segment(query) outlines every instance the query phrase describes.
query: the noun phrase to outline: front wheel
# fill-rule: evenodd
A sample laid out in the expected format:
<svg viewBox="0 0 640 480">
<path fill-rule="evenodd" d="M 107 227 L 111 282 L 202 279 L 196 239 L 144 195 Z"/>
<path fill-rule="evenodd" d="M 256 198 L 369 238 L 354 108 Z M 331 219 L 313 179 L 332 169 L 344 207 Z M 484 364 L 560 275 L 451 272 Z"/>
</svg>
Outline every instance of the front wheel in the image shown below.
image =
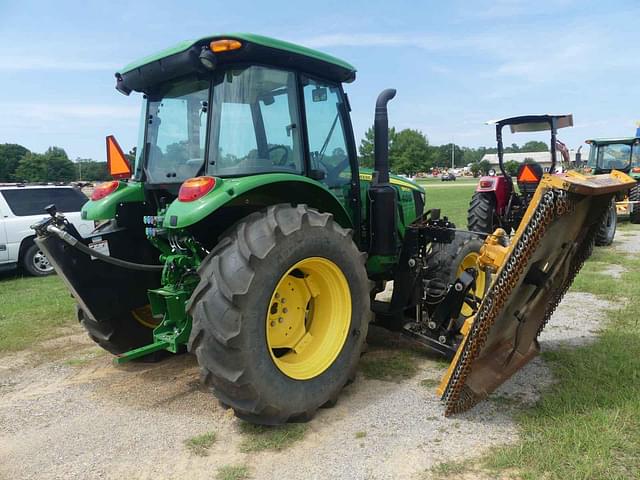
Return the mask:
<svg viewBox="0 0 640 480">
<path fill-rule="evenodd" d="M 231 407 L 238 417 L 256 423 L 271 425 L 310 419 L 319 407 L 335 401 L 340 391 L 354 375 L 366 335 L 370 316 L 368 281 L 364 265 L 365 257 L 356 247 L 349 232 L 335 223 L 332 216 L 304 206 L 277 205 L 244 218 L 223 237 L 198 270 L 201 280 L 186 308 L 194 320 L 188 349 L 197 355 L 204 380 L 221 402 Z"/>
</svg>

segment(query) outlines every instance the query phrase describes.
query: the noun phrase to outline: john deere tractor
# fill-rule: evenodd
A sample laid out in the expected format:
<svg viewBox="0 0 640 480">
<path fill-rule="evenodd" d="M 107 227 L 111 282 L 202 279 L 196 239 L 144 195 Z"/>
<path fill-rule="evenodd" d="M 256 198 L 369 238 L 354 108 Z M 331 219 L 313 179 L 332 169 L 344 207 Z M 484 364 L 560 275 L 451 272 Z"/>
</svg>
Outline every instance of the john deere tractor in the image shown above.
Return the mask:
<svg viewBox="0 0 640 480">
<path fill-rule="evenodd" d="M 342 87 L 355 79 L 356 69 L 342 60 L 296 45 L 251 34 L 213 35 L 184 43 L 128 65 L 116 74 L 116 89 L 126 95 L 138 91 L 142 97 L 141 129 L 134 165 L 130 166 L 113 136 L 107 138 L 108 165 L 115 180 L 99 185 L 82 211 L 83 218 L 97 222 L 95 232 L 85 240 L 53 205 L 46 208 L 50 215 L 34 226 L 39 244 L 78 302 L 78 319 L 98 344 L 115 355 L 116 363 L 188 351 L 196 356 L 206 384 L 239 418 L 270 425 L 309 419 L 320 406 L 334 404 L 342 388 L 354 377 L 370 321 L 403 332 L 438 354 L 454 359 L 440 388 L 447 415 L 471 407 L 538 352 L 535 338 L 591 249 L 594 229 L 615 192 L 629 187 L 631 179 L 616 172 L 599 178 L 575 174 L 565 178 L 545 177 L 540 181 L 513 239 L 498 229 L 483 242 L 460 231 L 436 209 L 425 210 L 424 190 L 414 183 L 389 175 L 387 106 L 396 90 L 383 90 L 375 106 L 375 166 L 372 171 L 358 168 L 348 97 Z M 395 281 L 391 302 L 383 303 L 373 299 L 389 280 Z"/>
<path fill-rule="evenodd" d="M 601 174 L 610 172 L 614 169 L 628 174 L 638 182 L 640 182 L 640 136 L 620 138 L 611 138 L 605 139 L 601 138 L 591 139 L 585 142 L 590 145 L 589 156 L 584 169 L 585 173 Z M 631 223 L 640 223 L 640 184 L 636 183 L 624 198 L 617 202 L 617 214 L 627 216 Z"/>
</svg>

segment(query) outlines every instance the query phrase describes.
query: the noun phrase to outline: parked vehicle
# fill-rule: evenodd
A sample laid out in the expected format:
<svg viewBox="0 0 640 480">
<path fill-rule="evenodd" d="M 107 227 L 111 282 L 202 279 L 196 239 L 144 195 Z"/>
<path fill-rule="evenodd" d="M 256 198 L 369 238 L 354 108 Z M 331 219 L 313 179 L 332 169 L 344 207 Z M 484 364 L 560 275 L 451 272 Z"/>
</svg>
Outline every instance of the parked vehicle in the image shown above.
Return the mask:
<svg viewBox="0 0 640 480">
<path fill-rule="evenodd" d="M 454 173 L 450 172 L 446 172 L 441 175 L 441 181 L 454 181 L 456 180 L 456 176 Z"/>
<path fill-rule="evenodd" d="M 27 273 L 34 276 L 42 276 L 52 274 L 54 269 L 40 249 L 33 242 L 35 235 L 30 226 L 40 220 L 46 215 L 45 206 L 55 204 L 59 212 L 64 212 L 68 220 L 74 224 L 82 236 L 88 235 L 94 228 L 94 221 L 82 221 L 80 217 L 80 210 L 88 199 L 80 190 L 69 186 L 39 185 L 5 184 L 0 186 L 0 270 L 13 269 L 20 267 Z"/>
</svg>

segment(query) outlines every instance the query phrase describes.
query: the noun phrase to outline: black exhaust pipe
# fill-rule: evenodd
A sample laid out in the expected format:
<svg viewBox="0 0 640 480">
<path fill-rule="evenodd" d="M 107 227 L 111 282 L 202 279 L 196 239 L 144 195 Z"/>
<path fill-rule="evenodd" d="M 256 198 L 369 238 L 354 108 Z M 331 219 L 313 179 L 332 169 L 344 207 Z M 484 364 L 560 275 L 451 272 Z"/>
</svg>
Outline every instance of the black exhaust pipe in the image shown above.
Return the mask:
<svg viewBox="0 0 640 480">
<path fill-rule="evenodd" d="M 379 94 L 376 103 L 374 123 L 374 171 L 371 185 L 369 191 L 370 234 L 371 238 L 369 251 L 370 255 L 396 255 L 398 246 L 396 229 L 397 223 L 396 191 L 389 182 L 388 133 L 388 122 L 387 103 L 396 96 L 396 89 L 386 89 Z"/>
</svg>

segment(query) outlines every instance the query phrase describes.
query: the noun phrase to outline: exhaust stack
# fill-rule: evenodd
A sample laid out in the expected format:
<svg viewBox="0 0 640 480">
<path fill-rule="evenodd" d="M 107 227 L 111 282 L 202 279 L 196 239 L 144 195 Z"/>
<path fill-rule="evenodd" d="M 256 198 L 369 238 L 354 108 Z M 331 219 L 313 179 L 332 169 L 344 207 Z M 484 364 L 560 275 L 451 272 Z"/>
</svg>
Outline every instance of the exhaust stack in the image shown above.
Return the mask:
<svg viewBox="0 0 640 480">
<path fill-rule="evenodd" d="M 397 240 L 396 195 L 395 189 L 389 184 L 388 131 L 388 124 L 387 103 L 396 96 L 396 89 L 386 89 L 379 94 L 376 103 L 374 123 L 374 171 L 371 185 L 369 189 L 369 197 L 370 227 L 371 241 L 369 253 L 373 255 L 396 255 L 398 244 Z"/>
</svg>

